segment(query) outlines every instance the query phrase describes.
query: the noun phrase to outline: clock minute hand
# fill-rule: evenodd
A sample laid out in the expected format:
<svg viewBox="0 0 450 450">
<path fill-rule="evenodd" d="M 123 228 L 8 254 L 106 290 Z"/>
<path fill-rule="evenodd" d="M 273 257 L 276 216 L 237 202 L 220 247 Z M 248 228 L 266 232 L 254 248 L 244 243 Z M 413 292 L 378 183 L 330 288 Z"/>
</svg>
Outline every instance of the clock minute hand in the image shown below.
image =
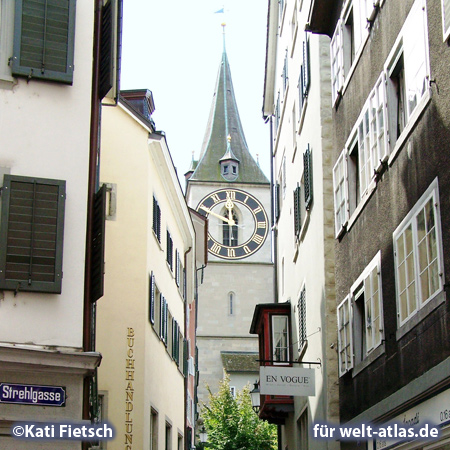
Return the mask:
<svg viewBox="0 0 450 450">
<path fill-rule="evenodd" d="M 235 224 L 234 220 L 231 220 L 221 215 L 214 212 L 208 208 L 204 206 L 201 206 L 200 208 L 209 214 L 222 220 L 226 222 L 230 225 L 234 225 Z"/>
</svg>

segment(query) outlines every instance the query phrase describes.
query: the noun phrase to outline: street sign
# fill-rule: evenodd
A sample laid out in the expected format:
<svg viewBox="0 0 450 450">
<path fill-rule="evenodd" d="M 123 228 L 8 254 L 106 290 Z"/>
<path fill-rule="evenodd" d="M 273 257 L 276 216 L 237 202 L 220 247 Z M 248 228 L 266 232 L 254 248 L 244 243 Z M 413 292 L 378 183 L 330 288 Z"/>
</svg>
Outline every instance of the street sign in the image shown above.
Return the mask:
<svg viewBox="0 0 450 450">
<path fill-rule="evenodd" d="M 275 395 L 298 396 L 315 396 L 315 374 L 314 369 L 310 369 L 286 367 L 266 366 L 260 366 L 260 393 L 263 395 Z"/>
<path fill-rule="evenodd" d="M 66 395 L 65 387 L 59 386 L 44 386 L 38 385 L 16 384 L 1 382 L 0 385 L 0 403 L 44 406 L 65 407 Z"/>
</svg>

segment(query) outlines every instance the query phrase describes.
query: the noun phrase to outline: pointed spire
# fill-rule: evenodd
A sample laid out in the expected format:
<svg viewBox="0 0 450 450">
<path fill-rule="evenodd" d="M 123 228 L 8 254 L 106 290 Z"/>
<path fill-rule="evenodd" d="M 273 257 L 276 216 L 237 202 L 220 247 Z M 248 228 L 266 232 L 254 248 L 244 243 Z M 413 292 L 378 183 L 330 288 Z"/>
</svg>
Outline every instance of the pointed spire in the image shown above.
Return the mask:
<svg viewBox="0 0 450 450">
<path fill-rule="evenodd" d="M 231 77 L 231 73 L 225 46 L 225 24 L 222 24 L 223 30 L 223 51 L 217 79 L 211 108 L 201 152 L 198 164 L 190 179 L 192 180 L 218 182 L 229 181 L 234 181 L 238 183 L 268 183 L 268 180 L 250 153 L 247 145 L 239 115 Z M 236 168 L 236 177 L 225 177 L 224 172 L 224 165 L 227 160 Z"/>
</svg>

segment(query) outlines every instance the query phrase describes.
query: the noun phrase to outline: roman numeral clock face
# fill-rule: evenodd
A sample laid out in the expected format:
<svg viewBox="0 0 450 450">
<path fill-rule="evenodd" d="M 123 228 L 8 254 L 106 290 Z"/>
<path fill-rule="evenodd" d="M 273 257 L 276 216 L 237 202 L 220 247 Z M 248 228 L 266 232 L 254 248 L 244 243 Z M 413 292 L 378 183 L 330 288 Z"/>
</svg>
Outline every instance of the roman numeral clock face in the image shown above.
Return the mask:
<svg viewBox="0 0 450 450">
<path fill-rule="evenodd" d="M 210 253 L 222 259 L 235 260 L 246 258 L 259 250 L 266 240 L 269 228 L 267 215 L 261 203 L 252 195 L 244 191 L 236 189 L 220 189 L 209 194 L 200 201 L 197 210 L 208 218 L 208 249 Z"/>
</svg>

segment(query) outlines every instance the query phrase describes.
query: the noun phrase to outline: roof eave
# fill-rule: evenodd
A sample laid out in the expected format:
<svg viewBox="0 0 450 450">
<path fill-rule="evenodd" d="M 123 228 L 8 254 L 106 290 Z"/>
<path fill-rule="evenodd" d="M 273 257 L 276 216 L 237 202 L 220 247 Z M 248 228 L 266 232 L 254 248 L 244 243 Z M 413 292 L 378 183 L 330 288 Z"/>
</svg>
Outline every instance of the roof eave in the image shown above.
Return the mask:
<svg viewBox="0 0 450 450">
<path fill-rule="evenodd" d="M 276 66 L 277 43 L 278 27 L 278 16 L 279 0 L 269 0 L 268 5 L 267 32 L 265 70 L 264 84 L 263 101 L 263 106 L 262 110 L 264 119 L 274 114 L 274 99 L 275 95 L 274 91 Z"/>
<path fill-rule="evenodd" d="M 305 27 L 305 30 L 317 34 L 325 34 L 331 38 L 333 36 L 336 12 L 338 1 L 336 0 L 312 0 L 308 17 L 308 21 Z"/>
</svg>

